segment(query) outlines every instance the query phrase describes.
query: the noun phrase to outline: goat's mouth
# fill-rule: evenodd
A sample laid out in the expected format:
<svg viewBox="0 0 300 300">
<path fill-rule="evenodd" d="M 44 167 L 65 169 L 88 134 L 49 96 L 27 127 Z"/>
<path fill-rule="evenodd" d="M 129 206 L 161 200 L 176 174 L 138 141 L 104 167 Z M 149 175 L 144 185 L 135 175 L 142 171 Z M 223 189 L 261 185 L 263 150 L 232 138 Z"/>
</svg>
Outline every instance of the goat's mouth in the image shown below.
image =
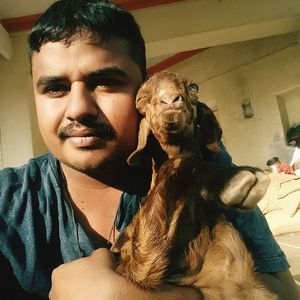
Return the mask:
<svg viewBox="0 0 300 300">
<path fill-rule="evenodd" d="M 164 124 L 169 124 L 173 126 L 174 126 L 177 124 L 182 122 L 182 117 L 183 119 L 182 112 L 177 110 L 172 109 L 169 110 L 165 111 L 161 113 L 161 122 Z"/>
<path fill-rule="evenodd" d="M 161 113 L 160 118 L 160 123 L 162 128 L 169 132 L 173 132 L 180 131 L 180 130 L 185 122 L 184 121 L 184 114 L 180 111 L 172 109 L 173 110 L 170 109 Z"/>
<path fill-rule="evenodd" d="M 182 123 L 177 120 L 163 120 L 161 123 L 161 127 L 166 130 L 169 131 L 177 131 L 182 127 L 181 125 Z"/>
</svg>

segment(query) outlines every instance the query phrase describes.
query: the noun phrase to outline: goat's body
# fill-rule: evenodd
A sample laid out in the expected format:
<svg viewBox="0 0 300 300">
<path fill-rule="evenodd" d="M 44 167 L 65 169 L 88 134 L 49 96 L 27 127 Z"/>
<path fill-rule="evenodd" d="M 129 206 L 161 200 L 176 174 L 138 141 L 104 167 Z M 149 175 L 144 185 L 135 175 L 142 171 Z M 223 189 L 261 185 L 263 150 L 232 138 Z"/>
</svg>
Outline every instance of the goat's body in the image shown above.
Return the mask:
<svg viewBox="0 0 300 300">
<path fill-rule="evenodd" d="M 118 272 L 143 288 L 150 289 L 156 288 L 160 285 L 167 282 L 199 288 L 206 299 L 250 299 L 264 300 L 269 299 L 276 299 L 270 292 L 266 290 L 255 274 L 252 259 L 238 233 L 231 223 L 227 221 L 224 215 L 218 207 L 219 203 L 210 199 L 213 195 L 205 198 L 201 195 L 202 191 L 210 190 L 210 183 L 200 180 L 211 166 L 203 161 L 189 157 L 179 157 L 169 160 L 163 164 L 157 174 L 156 181 L 140 211 L 131 224 L 126 228 L 117 244 L 122 245 Z M 221 183 L 215 188 L 222 188 Z"/>
<path fill-rule="evenodd" d="M 140 133 L 147 133 L 148 139 L 140 134 L 138 150 L 128 160 L 134 163 L 139 160 L 146 145 L 153 161 L 153 175 L 151 189 L 139 212 L 120 236 L 114 247 L 114 251 L 120 253 L 117 271 L 139 286 L 148 289 L 154 289 L 165 283 L 192 286 L 200 289 L 206 300 L 252 299 L 261 300 L 277 298 L 267 290 L 255 275 L 253 262 L 239 234 L 231 223 L 227 221 L 219 206 L 254 207 L 265 191 L 268 185 L 267 177 L 257 168 L 245 167 L 227 168 L 205 162 L 199 158 L 195 150 L 196 105 L 197 99 L 191 84 L 170 73 L 163 73 L 154 78 L 147 89 L 147 81 L 140 91 L 138 106 L 145 115 L 145 119 L 141 121 Z M 155 83 L 164 91 L 160 92 Z M 215 141 L 209 138 L 209 144 Z"/>
</svg>

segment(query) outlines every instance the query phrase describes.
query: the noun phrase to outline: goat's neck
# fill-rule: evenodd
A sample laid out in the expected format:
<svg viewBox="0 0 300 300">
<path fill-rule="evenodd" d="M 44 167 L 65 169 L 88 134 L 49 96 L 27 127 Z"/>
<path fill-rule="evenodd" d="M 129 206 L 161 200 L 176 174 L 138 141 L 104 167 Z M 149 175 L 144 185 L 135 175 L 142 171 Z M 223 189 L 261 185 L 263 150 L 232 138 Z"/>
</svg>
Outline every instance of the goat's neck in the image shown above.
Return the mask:
<svg viewBox="0 0 300 300">
<path fill-rule="evenodd" d="M 164 150 L 167 155 L 169 159 L 181 154 L 190 153 L 194 152 L 195 148 L 193 145 L 162 145 L 162 149 Z"/>
<path fill-rule="evenodd" d="M 168 157 L 169 158 L 173 158 L 175 156 L 189 152 L 191 151 L 185 148 L 187 147 L 184 147 L 176 145 L 164 145 L 166 146 L 162 146 L 162 148 L 166 153 Z"/>
<path fill-rule="evenodd" d="M 197 149 L 196 145 L 193 143 L 183 143 L 180 145 L 175 145 L 165 144 L 167 145 L 160 144 L 156 142 L 155 151 L 153 151 L 152 156 L 152 176 L 151 187 L 153 187 L 155 180 L 157 174 L 162 164 L 168 159 L 173 158 L 173 157 L 181 154 L 196 153 Z"/>
</svg>

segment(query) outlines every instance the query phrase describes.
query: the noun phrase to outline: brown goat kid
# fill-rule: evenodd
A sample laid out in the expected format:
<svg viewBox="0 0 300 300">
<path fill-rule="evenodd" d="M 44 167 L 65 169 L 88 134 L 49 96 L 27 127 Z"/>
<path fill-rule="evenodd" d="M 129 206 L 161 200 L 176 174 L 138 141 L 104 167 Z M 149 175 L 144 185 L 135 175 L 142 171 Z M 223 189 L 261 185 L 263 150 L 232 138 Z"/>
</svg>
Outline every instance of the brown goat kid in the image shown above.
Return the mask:
<svg viewBox="0 0 300 300">
<path fill-rule="evenodd" d="M 141 121 L 138 148 L 128 159 L 129 164 L 136 165 L 151 156 L 153 164 L 153 177 L 150 191 L 140 210 L 131 223 L 121 234 L 112 250 L 119 253 L 118 272 L 142 288 L 153 289 L 164 283 L 193 286 L 200 290 L 205 299 L 278 299 L 266 289 L 256 276 L 252 259 L 238 233 L 217 206 L 222 206 L 228 209 L 239 209 L 253 208 L 265 193 L 269 183 L 268 177 L 260 169 L 248 167 L 224 167 L 203 161 L 198 150 L 196 131 L 203 123 L 203 117 L 210 121 L 206 122 L 208 134 L 204 138 L 204 144 L 213 151 L 220 151 L 216 145 L 221 136 L 221 130 L 211 111 L 205 106 L 199 106 L 196 85 L 176 74 L 168 72 L 160 72 L 151 77 L 141 88 L 138 93 L 136 103 L 138 109 L 144 117 Z"/>
</svg>

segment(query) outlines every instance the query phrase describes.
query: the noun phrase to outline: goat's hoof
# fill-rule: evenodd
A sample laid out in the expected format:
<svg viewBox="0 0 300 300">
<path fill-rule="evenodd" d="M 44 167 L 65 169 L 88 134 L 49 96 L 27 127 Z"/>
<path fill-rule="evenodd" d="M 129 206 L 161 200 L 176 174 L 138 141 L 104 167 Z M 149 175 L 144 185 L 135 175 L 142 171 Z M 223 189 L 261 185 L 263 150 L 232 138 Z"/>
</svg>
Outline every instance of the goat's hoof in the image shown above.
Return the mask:
<svg viewBox="0 0 300 300">
<path fill-rule="evenodd" d="M 228 183 L 225 187 L 220 196 L 222 202 L 227 205 L 232 206 L 238 206 L 246 208 L 254 208 L 258 202 L 262 199 L 266 192 L 270 183 L 270 178 L 266 174 L 261 171 L 256 170 L 252 173 L 251 171 L 246 170 L 242 170 L 232 177 Z"/>
</svg>

